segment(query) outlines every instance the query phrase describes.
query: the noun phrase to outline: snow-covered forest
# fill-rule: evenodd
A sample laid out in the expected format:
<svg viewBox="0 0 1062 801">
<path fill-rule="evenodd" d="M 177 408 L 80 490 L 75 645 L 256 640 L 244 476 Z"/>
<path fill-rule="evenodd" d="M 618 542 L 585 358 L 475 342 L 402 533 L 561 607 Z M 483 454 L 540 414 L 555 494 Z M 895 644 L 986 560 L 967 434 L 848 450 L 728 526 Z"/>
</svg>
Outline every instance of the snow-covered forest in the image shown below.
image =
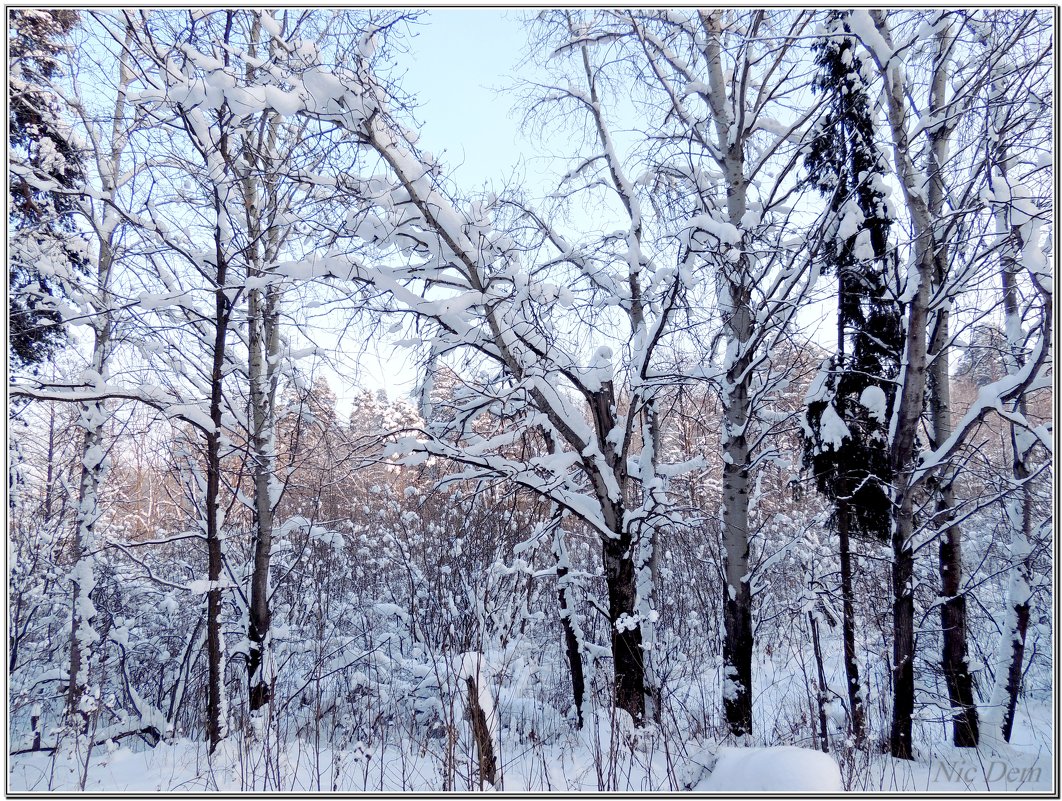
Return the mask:
<svg viewBox="0 0 1062 801">
<path fill-rule="evenodd" d="M 497 101 L 513 107 L 528 151 L 519 171 L 462 186 L 404 78 L 422 31 L 448 11 L 287 10 L 8 10 L 8 785 L 13 791 L 1050 790 L 1054 779 L 1053 634 L 1053 13 L 1051 9 L 570 10 L 522 11 L 522 57 Z M 411 390 L 388 393 L 369 378 L 371 364 Z"/>
</svg>

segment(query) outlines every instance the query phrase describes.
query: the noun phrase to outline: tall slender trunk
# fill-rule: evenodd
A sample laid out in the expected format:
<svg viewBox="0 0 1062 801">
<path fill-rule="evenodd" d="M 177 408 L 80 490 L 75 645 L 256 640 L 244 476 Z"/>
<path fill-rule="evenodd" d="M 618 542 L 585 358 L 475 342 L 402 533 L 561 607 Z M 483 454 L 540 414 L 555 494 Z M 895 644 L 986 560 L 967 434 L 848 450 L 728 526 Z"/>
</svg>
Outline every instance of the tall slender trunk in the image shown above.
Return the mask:
<svg viewBox="0 0 1062 801">
<path fill-rule="evenodd" d="M 250 385 L 254 498 L 254 534 L 247 635 L 249 644 L 247 665 L 249 709 L 254 712 L 266 706 L 272 697 L 273 671 L 270 650 L 271 622 L 269 573 L 274 522 L 276 450 L 275 435 L 275 399 L 279 353 L 278 324 L 278 291 L 274 285 L 263 290 L 255 288 L 248 289 L 248 377 Z M 263 230 L 263 215 L 268 210 L 276 211 L 277 199 L 268 178 L 273 168 L 279 117 L 271 113 L 265 125 L 244 137 L 242 192 L 247 230 L 246 258 L 248 277 L 259 278 L 267 275 L 266 266 L 276 254 L 279 226 Z M 254 14 L 250 36 L 250 55 L 255 56 L 261 29 L 260 18 Z M 253 67 L 247 66 L 248 79 L 253 78 Z"/>
<path fill-rule="evenodd" d="M 955 469 L 946 464 L 929 483 L 935 495 L 935 522 L 942 535 L 939 550 L 939 565 L 941 581 L 942 668 L 953 714 L 953 742 L 957 747 L 974 747 L 978 741 L 978 723 L 972 676 L 968 663 L 966 639 L 966 599 L 962 591 L 962 557 L 961 528 L 955 521 Z M 932 312 L 933 331 L 928 354 L 930 362 L 928 381 L 931 426 L 930 447 L 937 448 L 952 434 L 950 379 L 950 314 L 945 304 Z M 944 212 L 945 189 L 943 181 L 943 169 L 947 156 L 951 130 L 946 123 L 940 123 L 930 130 L 930 163 L 927 199 L 928 212 L 932 219 L 940 219 Z M 951 45 L 950 27 L 937 31 L 937 50 L 930 93 L 930 113 L 941 114 L 947 103 L 948 55 Z M 934 292 L 945 292 L 948 273 L 949 250 L 946 244 L 934 242 Z"/>
<path fill-rule="evenodd" d="M 224 696 L 224 643 L 221 629 L 222 599 L 221 579 L 223 567 L 222 530 L 224 512 L 220 503 L 222 448 L 222 419 L 224 367 L 231 310 L 225 284 L 228 279 L 228 262 L 221 220 L 228 212 L 226 202 L 229 194 L 216 185 L 214 191 L 214 210 L 218 221 L 215 230 L 215 279 L 214 340 L 211 353 L 211 387 L 209 413 L 212 428 L 206 435 L 206 495 L 204 502 L 207 554 L 207 648 L 208 670 L 206 734 L 211 754 L 228 732 L 227 713 Z M 219 150 L 227 157 L 227 135 L 222 133 Z"/>
<path fill-rule="evenodd" d="M 894 524 L 892 536 L 893 555 L 892 574 L 893 609 L 893 709 L 890 730 L 890 753 L 894 758 L 913 759 L 912 737 L 914 702 L 914 677 L 913 662 L 914 652 L 913 551 L 911 545 L 911 536 L 913 532 L 913 505 L 910 493 L 904 493 L 898 517 Z"/>
<path fill-rule="evenodd" d="M 829 744 L 826 708 L 829 696 L 829 689 L 826 679 L 817 619 L 815 611 L 808 611 L 808 617 L 812 635 L 814 657 L 816 665 L 818 689 L 816 702 L 819 721 L 819 728 L 820 748 L 825 753 L 829 753 Z"/>
<path fill-rule="evenodd" d="M 972 675 L 968 665 L 966 635 L 966 599 L 962 591 L 962 556 L 960 527 L 954 522 L 955 510 L 954 471 L 948 468 L 941 471 L 932 483 L 936 496 L 936 524 L 943 534 L 939 548 L 939 563 L 941 582 L 942 668 L 953 713 L 953 743 L 960 747 L 975 747 L 978 741 L 978 721 Z M 936 448 L 952 434 L 950 407 L 950 376 L 947 345 L 948 329 L 947 311 L 937 312 L 937 323 L 931 351 L 933 360 L 930 373 L 932 429 L 931 447 Z"/>
<path fill-rule="evenodd" d="M 890 461 L 896 474 L 892 489 L 893 515 L 891 536 L 892 548 L 893 634 L 893 709 L 890 727 L 890 753 L 894 758 L 913 759 L 914 660 L 914 553 L 911 539 L 915 530 L 915 495 L 919 490 L 914 478 L 917 454 L 917 435 L 923 416 L 928 370 L 927 325 L 929 321 L 929 303 L 936 270 L 934 221 L 929 210 L 920 173 L 914 165 L 907 127 L 909 114 L 901 70 L 886 69 L 884 95 L 895 166 L 914 229 L 913 262 L 906 281 L 916 283 L 914 295 L 908 303 L 904 323 L 904 347 L 898 384 L 898 400 L 890 425 Z M 884 41 L 891 46 L 892 39 L 884 12 L 875 10 L 870 14 Z"/>
<path fill-rule="evenodd" d="M 723 592 L 723 691 L 724 711 L 728 726 L 733 735 L 740 737 L 752 734 L 752 660 L 753 642 L 751 612 L 751 590 L 748 577 L 749 563 L 748 517 L 749 499 L 748 450 L 744 429 L 748 419 L 749 403 L 746 386 L 741 379 L 731 385 L 731 394 L 724 399 L 723 448 L 724 457 L 722 490 L 723 494 L 721 530 L 722 534 L 724 579 Z M 743 360 L 737 360 L 728 372 L 727 381 L 744 370 Z"/>
<path fill-rule="evenodd" d="M 1009 433 L 1011 449 L 1011 495 L 1006 502 L 1006 516 L 1010 533 L 1010 564 L 1005 617 L 994 665 L 995 671 L 984 722 L 987 735 L 1010 741 L 1018 697 L 1020 692 L 1025 646 L 1031 609 L 1033 573 L 1032 564 L 1033 497 L 1029 482 L 1031 473 L 1029 461 L 1036 440 L 1027 431 L 1012 420 Z M 996 231 L 1006 242 L 1001 259 L 1001 278 L 1007 347 L 1005 362 L 1008 373 L 1015 373 L 1025 365 L 1025 349 L 1018 298 L 1017 276 L 1020 268 L 1016 253 L 1023 239 L 1020 228 L 1011 226 L 1005 207 L 996 210 Z M 1006 152 L 1001 149 L 995 156 L 996 166 L 1005 182 L 1007 173 Z M 1027 412 L 1025 396 L 1021 396 L 1012 403 L 1012 410 L 1023 420 Z"/>
<path fill-rule="evenodd" d="M 729 730 L 737 738 L 752 734 L 752 660 L 753 642 L 749 572 L 749 524 L 750 454 L 747 436 L 751 407 L 749 391 L 752 359 L 751 345 L 754 323 L 750 302 L 751 295 L 748 256 L 742 252 L 735 263 L 721 266 L 717 280 L 717 295 L 728 298 L 725 329 L 729 359 L 725 367 L 725 385 L 721 395 L 723 413 L 721 439 L 723 458 L 721 532 L 723 563 L 723 707 Z M 743 102 L 743 97 L 730 101 L 723 69 L 721 19 L 718 12 L 702 12 L 701 18 L 706 34 L 705 52 L 709 83 L 709 99 L 727 192 L 726 203 L 728 221 L 741 232 L 747 208 L 748 183 L 743 173 L 744 142 L 733 134 L 732 108 Z"/>
<path fill-rule="evenodd" d="M 924 243 L 917 242 L 919 288 L 908 309 L 903 362 L 901 370 L 898 408 L 894 416 L 891 460 L 897 469 L 893 492 L 894 509 L 891 535 L 892 553 L 893 631 L 893 709 L 890 727 L 890 754 L 896 758 L 913 759 L 914 661 L 915 646 L 914 625 L 914 554 L 912 540 L 915 528 L 915 496 L 918 490 L 913 481 L 913 473 L 916 467 L 916 436 L 922 417 L 927 368 L 926 323 L 932 261 L 930 251 Z"/>
<path fill-rule="evenodd" d="M 854 606 L 853 573 L 849 531 L 851 514 L 847 500 L 841 500 L 836 508 L 839 544 L 840 578 L 842 602 L 842 634 L 847 691 L 850 709 L 852 732 L 857 747 L 861 746 L 865 739 L 865 713 L 855 640 L 855 632 L 856 624 Z"/>
<path fill-rule="evenodd" d="M 223 696 L 223 642 L 221 628 L 222 599 L 221 580 L 223 565 L 221 530 L 223 511 L 220 504 L 222 407 L 222 385 L 228 322 L 229 305 L 223 289 L 227 269 L 220 246 L 217 251 L 217 272 L 219 288 L 215 292 L 215 336 L 212 355 L 210 411 L 212 430 L 206 436 L 206 455 L 207 477 L 204 503 L 206 520 L 207 570 L 207 647 L 208 669 L 207 706 L 207 737 L 212 752 L 227 733 Z"/>
<path fill-rule="evenodd" d="M 273 503 L 271 489 L 275 456 L 270 394 L 266 385 L 266 324 L 259 294 L 256 289 L 249 299 L 249 316 L 250 380 L 252 401 L 254 501 L 254 548 L 249 607 L 248 630 L 249 649 L 248 656 L 249 707 L 252 712 L 260 709 L 270 702 L 272 680 L 268 652 L 271 615 L 269 600 L 269 573 L 273 524 Z"/>
<path fill-rule="evenodd" d="M 93 551 L 95 547 L 95 527 L 100 515 L 98 495 L 105 467 L 104 426 L 108 416 L 102 401 L 81 404 L 81 424 L 85 430 L 81 453 L 81 472 L 74 544 L 74 566 L 71 573 L 73 596 L 67 701 L 68 717 L 80 712 L 82 724 L 87 723 L 84 696 L 88 679 L 89 648 L 100 638 L 90 625 L 95 609 L 89 597 L 95 585 Z M 118 218 L 114 210 L 104 206 L 103 217 L 96 223 L 99 240 L 99 251 L 95 274 L 96 296 L 91 303 L 96 317 L 93 323 L 94 337 L 91 366 L 93 382 L 106 380 L 110 355 L 114 322 L 111 304 L 111 283 L 114 264 L 114 244 Z M 116 189 L 116 181 L 121 172 L 122 155 L 127 138 L 125 123 L 126 88 L 132 78 L 129 66 L 128 46 L 131 40 L 131 30 L 126 30 L 126 46 L 119 60 L 119 84 L 111 130 L 110 148 L 96 154 L 102 192 L 112 197 Z"/>
</svg>

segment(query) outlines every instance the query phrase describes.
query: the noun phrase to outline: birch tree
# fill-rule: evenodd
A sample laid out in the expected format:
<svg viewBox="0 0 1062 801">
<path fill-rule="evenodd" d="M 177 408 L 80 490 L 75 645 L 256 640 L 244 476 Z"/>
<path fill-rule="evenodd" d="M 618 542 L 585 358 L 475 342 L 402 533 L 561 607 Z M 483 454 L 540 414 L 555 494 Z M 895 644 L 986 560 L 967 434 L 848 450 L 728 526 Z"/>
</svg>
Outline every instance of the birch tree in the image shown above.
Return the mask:
<svg viewBox="0 0 1062 801">
<path fill-rule="evenodd" d="M 77 76 L 71 76 L 73 86 L 52 85 L 51 91 L 73 118 L 78 119 L 88 140 L 82 165 L 86 183 L 66 188 L 60 206 L 76 210 L 91 236 L 91 246 L 81 241 L 86 270 L 83 276 L 77 271 L 66 276 L 66 295 L 72 302 L 61 311 L 63 316 L 82 319 L 91 333 L 91 353 L 80 381 L 90 386 L 99 386 L 109 379 L 111 357 L 115 348 L 116 302 L 114 287 L 117 262 L 122 255 L 121 230 L 122 219 L 112 204 L 129 179 L 124 154 L 131 128 L 137 123 L 127 117 L 126 95 L 131 77 L 126 59 L 117 59 L 116 91 L 110 118 L 99 123 L 81 101 Z M 102 400 L 87 400 L 79 404 L 79 424 L 83 431 L 79 458 L 80 474 L 71 560 L 72 607 L 66 700 L 69 723 L 81 737 L 87 733 L 89 719 L 99 701 L 99 691 L 91 686 L 92 648 L 100 638 L 92 623 L 96 611 L 91 597 L 95 587 L 94 556 L 97 546 L 97 524 L 101 515 L 99 493 L 106 467 L 108 444 L 103 433 L 110 415 Z M 21 178 L 28 185 L 53 186 L 49 170 L 23 172 Z M 75 247 L 81 237 L 73 236 L 69 248 Z"/>
<path fill-rule="evenodd" d="M 792 211 L 798 204 L 795 186 L 798 148 L 813 112 L 799 97 L 809 89 L 811 66 L 799 42 L 813 19 L 809 13 L 707 11 L 616 14 L 615 21 L 641 52 L 637 69 L 650 88 L 655 106 L 665 114 L 658 121 L 663 156 L 660 174 L 673 185 L 674 221 L 684 230 L 682 268 L 705 275 L 712 289 L 726 355 L 707 371 L 718 391 L 723 411 L 721 442 L 723 461 L 720 531 L 723 557 L 723 706 L 730 731 L 739 738 L 752 733 L 753 647 L 750 507 L 757 469 L 773 457 L 764 439 L 770 427 L 760 415 L 783 382 L 781 370 L 771 365 L 769 353 L 791 333 L 795 311 L 817 279 L 817 230 L 813 222 L 797 223 Z"/>
</svg>

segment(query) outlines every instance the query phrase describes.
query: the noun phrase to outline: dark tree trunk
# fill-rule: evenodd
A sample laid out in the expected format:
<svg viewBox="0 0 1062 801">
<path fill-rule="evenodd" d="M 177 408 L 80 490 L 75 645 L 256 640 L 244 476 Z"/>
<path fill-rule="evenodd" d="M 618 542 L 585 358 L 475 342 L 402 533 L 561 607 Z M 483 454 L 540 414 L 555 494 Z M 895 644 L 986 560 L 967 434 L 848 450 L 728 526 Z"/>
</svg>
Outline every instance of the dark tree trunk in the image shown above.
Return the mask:
<svg viewBox="0 0 1062 801">
<path fill-rule="evenodd" d="M 632 537 L 628 534 L 622 534 L 616 538 L 605 540 L 603 547 L 604 571 L 608 589 L 612 652 L 614 660 L 614 700 L 617 708 L 628 712 L 637 727 L 645 723 L 645 675 L 641 627 L 635 614 L 636 589 L 634 564 L 632 556 Z"/>
<path fill-rule="evenodd" d="M 207 595 L 207 651 L 208 663 L 207 718 L 206 730 L 211 754 L 225 735 L 225 725 L 222 719 L 222 701 L 221 697 L 223 677 L 221 634 L 221 622 L 222 600 L 220 584 L 222 569 L 221 533 L 218 526 L 220 478 L 220 435 L 216 432 L 207 436 L 207 486 L 205 502 L 207 521 L 207 577 L 209 584 Z M 220 398 L 221 364 L 223 360 L 224 332 L 219 322 L 217 335 L 222 349 L 216 352 L 214 362 L 214 377 L 215 383 L 211 403 L 211 416 L 216 426 L 220 426 Z"/>
<path fill-rule="evenodd" d="M 221 452 L 222 411 L 224 365 L 230 307 L 224 288 L 227 278 L 227 262 L 221 246 L 220 229 L 216 234 L 216 246 L 217 288 L 215 292 L 215 336 L 213 345 L 211 375 L 210 417 L 213 430 L 206 435 L 207 487 L 204 502 L 206 521 L 207 567 L 208 590 L 207 595 L 207 644 L 208 672 L 206 733 L 211 754 L 227 733 L 227 726 L 223 716 L 223 661 L 221 628 L 222 594 L 220 585 L 223 566 L 220 524 Z M 220 193 L 215 189 L 215 210 L 219 217 L 224 213 Z M 226 149 L 224 136 L 221 150 Z"/>
<path fill-rule="evenodd" d="M 579 640 L 572 619 L 574 612 L 569 594 L 567 566 L 561 565 L 557 569 L 558 585 L 558 595 L 561 623 L 563 627 L 566 651 L 572 683 L 573 697 L 577 720 L 577 727 L 581 730 L 584 724 L 583 707 L 585 692 L 585 681 Z"/>
<path fill-rule="evenodd" d="M 852 732 L 857 747 L 861 747 L 865 739 L 865 716 L 855 642 L 855 622 L 852 558 L 849 533 L 850 519 L 850 511 L 847 501 L 841 500 L 837 506 L 837 524 L 839 539 L 840 576 L 842 600 L 842 633 L 847 691 L 849 701 Z"/>
<path fill-rule="evenodd" d="M 943 602 L 940 608 L 943 642 L 942 667 L 953 712 L 953 744 L 960 747 L 976 747 L 979 739 L 979 725 L 973 688 L 973 678 L 968 666 L 966 639 L 966 602 L 960 586 L 961 575 L 959 566 L 961 562 L 960 537 L 957 526 L 949 526 L 940 545 L 940 567 Z M 942 511 L 951 512 L 950 506 L 944 505 Z"/>
<path fill-rule="evenodd" d="M 724 712 L 729 729 L 734 736 L 739 737 L 752 734 L 752 698 L 751 693 L 753 640 L 751 622 L 751 597 L 747 580 L 739 583 L 735 592 L 731 592 L 732 585 L 724 585 L 724 635 L 723 652 L 724 674 Z M 745 553 L 747 561 L 747 547 Z"/>
<path fill-rule="evenodd" d="M 749 507 L 749 451 L 744 431 L 749 419 L 747 376 L 748 356 L 736 360 L 727 373 L 731 385 L 730 396 L 725 400 L 723 428 L 723 451 L 726 456 L 723 467 L 722 548 L 724 561 L 723 602 L 723 698 L 724 712 L 730 732 L 737 738 L 752 734 L 752 658 L 753 646 L 751 589 L 748 577 L 749 565 L 748 515 Z M 747 323 L 748 309 L 742 308 L 735 316 Z M 747 324 L 737 329 L 747 332 Z"/>
<path fill-rule="evenodd" d="M 482 790 L 483 782 L 489 783 L 492 787 L 497 783 L 497 763 L 489 725 L 484 711 L 479 703 L 479 694 L 476 681 L 472 676 L 466 676 L 466 683 L 469 715 L 471 720 L 472 730 L 477 749 L 479 766 L 480 786 Z"/>
<path fill-rule="evenodd" d="M 913 553 L 910 543 L 913 509 L 908 495 L 899 511 L 893 530 L 893 561 L 892 568 L 894 653 L 893 658 L 893 689 L 894 703 L 890 734 L 890 755 L 900 759 L 913 759 L 912 737 L 914 704 L 914 672 L 913 668 L 914 644 Z"/>
<path fill-rule="evenodd" d="M 820 732 L 820 749 L 825 753 L 829 753 L 829 745 L 826 706 L 828 702 L 829 691 L 826 680 L 817 621 L 813 612 L 809 612 L 808 616 L 811 629 L 814 655 L 816 663 L 818 687 L 817 702 Z"/>
<path fill-rule="evenodd" d="M 1010 742 L 1018 697 L 1021 689 L 1023 659 L 1025 643 L 1030 615 L 1030 605 L 1028 601 L 1014 607 L 1016 618 L 1016 634 L 1012 642 L 1012 656 L 1007 676 L 1007 705 L 1004 712 L 1001 729 L 1004 740 Z"/>
</svg>

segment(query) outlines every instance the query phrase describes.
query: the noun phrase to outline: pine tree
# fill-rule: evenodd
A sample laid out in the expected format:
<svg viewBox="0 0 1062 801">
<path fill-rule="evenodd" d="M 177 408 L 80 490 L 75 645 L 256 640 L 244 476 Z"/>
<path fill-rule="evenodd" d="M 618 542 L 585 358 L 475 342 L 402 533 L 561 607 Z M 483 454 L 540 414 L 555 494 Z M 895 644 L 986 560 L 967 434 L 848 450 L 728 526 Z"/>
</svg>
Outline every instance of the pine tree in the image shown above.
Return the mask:
<svg viewBox="0 0 1062 801">
<path fill-rule="evenodd" d="M 876 148 L 870 100 L 843 11 L 831 13 L 831 34 L 815 45 L 818 73 L 813 87 L 822 94 L 825 112 L 805 156 L 808 182 L 827 197 L 834 221 L 827 233 L 823 271 L 837 276 L 837 350 L 825 363 L 807 399 L 804 434 L 805 465 L 812 470 L 818 490 L 832 502 L 839 545 L 844 623 L 844 648 L 853 733 L 860 742 L 865 733 L 858 665 L 855 657 L 851 538 L 888 540 L 890 525 L 889 485 L 893 473 L 889 458 L 888 423 L 894 400 L 894 382 L 903 348 L 901 310 L 888 281 L 891 256 L 888 240 L 891 221 L 881 176 L 886 168 Z"/>
</svg>

